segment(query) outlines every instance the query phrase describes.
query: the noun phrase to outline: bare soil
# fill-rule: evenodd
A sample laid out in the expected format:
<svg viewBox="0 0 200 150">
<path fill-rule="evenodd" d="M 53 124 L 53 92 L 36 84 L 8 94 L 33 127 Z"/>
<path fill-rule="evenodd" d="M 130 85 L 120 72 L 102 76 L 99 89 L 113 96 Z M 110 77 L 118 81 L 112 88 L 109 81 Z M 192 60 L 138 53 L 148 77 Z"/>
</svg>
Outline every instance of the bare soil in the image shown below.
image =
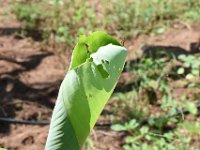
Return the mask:
<svg viewBox="0 0 200 150">
<path fill-rule="evenodd" d="M 5 18 L 1 9 L 0 12 L 0 116 L 23 120 L 50 121 L 52 110 L 54 106 L 59 87 L 70 61 L 70 55 L 66 54 L 61 56 L 54 52 L 42 49 L 39 41 L 36 41 L 32 38 L 17 38 L 14 30 L 20 29 L 21 26 L 11 14 L 11 18 Z M 4 122 L 0 122 L 0 147 L 4 147 L 10 150 L 40 150 L 44 149 L 44 146 L 48 132 L 49 126 L 42 126 L 18 124 L 9 124 Z M 170 31 L 161 35 L 151 36 L 143 35 L 125 42 L 125 46 L 129 49 L 129 60 L 135 57 L 134 52 L 139 51 L 141 46 L 145 44 L 180 47 L 188 51 L 190 50 L 190 45 L 192 42 L 196 42 L 200 34 L 200 25 L 189 26 L 181 25 L 177 25 Z M 103 128 L 96 127 L 92 134 L 94 145 L 96 147 L 103 150 L 120 150 L 123 143 L 123 134 L 117 133 L 110 130 L 109 127 Z M 120 79 L 121 82 L 125 82 L 127 75 L 125 72 Z M 10 4 L 6 0 L 3 4 L 4 7 Z"/>
</svg>

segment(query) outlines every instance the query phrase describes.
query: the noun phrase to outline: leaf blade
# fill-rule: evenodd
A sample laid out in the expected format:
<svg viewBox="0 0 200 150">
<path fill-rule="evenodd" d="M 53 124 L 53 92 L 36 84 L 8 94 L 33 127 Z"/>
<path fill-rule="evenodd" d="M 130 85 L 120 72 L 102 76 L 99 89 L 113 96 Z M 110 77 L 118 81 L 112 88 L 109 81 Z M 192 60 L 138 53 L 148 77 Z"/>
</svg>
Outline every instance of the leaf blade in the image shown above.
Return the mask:
<svg viewBox="0 0 200 150">
<path fill-rule="evenodd" d="M 110 44 L 101 47 L 82 63 L 75 67 L 71 67 L 61 85 L 58 96 L 55 108 L 53 114 L 46 146 L 45 145 L 45 149 L 56 150 L 72 150 L 81 149 L 88 134 L 95 124 L 97 119 L 104 107 L 107 101 L 112 93 L 125 63 L 125 59 L 127 54 L 127 50 L 123 47 Z M 102 71 L 106 71 L 109 75 L 108 77 L 102 76 Z M 98 65 L 101 65 L 103 70 L 98 70 Z"/>
</svg>

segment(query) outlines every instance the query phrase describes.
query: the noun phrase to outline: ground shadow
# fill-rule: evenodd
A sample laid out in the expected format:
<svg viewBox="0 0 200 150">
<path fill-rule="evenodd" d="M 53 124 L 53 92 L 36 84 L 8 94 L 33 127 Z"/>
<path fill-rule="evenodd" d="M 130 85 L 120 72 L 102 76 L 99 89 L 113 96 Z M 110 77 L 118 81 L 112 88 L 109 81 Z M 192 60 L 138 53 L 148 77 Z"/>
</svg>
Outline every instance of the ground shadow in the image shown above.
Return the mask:
<svg viewBox="0 0 200 150">
<path fill-rule="evenodd" d="M 169 62 L 172 59 L 178 59 L 178 55 L 179 56 L 183 54 L 186 55 L 191 55 L 195 54 L 200 53 L 200 47 L 199 43 L 195 43 L 195 42 L 190 44 L 190 50 L 187 50 L 183 48 L 176 46 L 163 46 L 157 45 L 159 46 L 153 45 L 145 45 L 140 49 L 144 52 L 143 53 L 142 57 L 132 60 L 126 62 L 124 67 L 123 72 L 128 72 L 132 70 L 134 71 L 134 66 L 138 64 L 141 60 L 142 59 L 147 58 L 151 58 L 152 60 L 160 58 L 167 58 Z M 121 83 L 117 84 L 117 85 L 114 92 L 128 92 L 132 90 L 133 90 L 133 85 L 136 84 L 139 86 L 140 86 L 140 81 L 135 81 L 127 84 Z M 168 77 L 174 79 L 172 80 L 177 80 L 181 78 L 184 78 L 187 73 L 191 72 L 191 68 L 185 68 L 185 73 L 179 76 L 176 75 L 178 74 L 169 74 Z M 172 67 L 172 72 L 177 72 L 177 70 L 182 66 L 178 65 L 174 66 L 176 67 Z"/>
<path fill-rule="evenodd" d="M 19 39 L 23 37 L 23 36 L 30 37 L 35 41 L 39 41 L 43 40 L 42 31 L 38 30 L 29 29 L 23 28 L 9 28 L 3 27 L 5 28 L 0 28 L 0 36 L 6 36 L 15 35 L 15 38 Z"/>
<path fill-rule="evenodd" d="M 188 55 L 193 54 L 200 53 L 200 50 L 198 46 L 199 46 L 198 43 L 191 43 L 190 45 L 190 49 L 189 51 L 185 49 L 178 46 L 164 46 L 156 45 L 158 46 L 150 45 L 144 45 L 141 49 L 143 52 L 145 57 L 150 57 L 155 59 L 157 58 L 164 57 L 179 58 L 177 57 L 181 55 L 185 54 L 183 55 Z"/>
<path fill-rule="evenodd" d="M 18 65 L 21 66 L 17 68 L 6 72 L 0 73 L 0 117 L 7 117 L 14 118 L 16 115 L 16 109 L 14 104 L 14 100 L 19 99 L 23 101 L 28 101 L 35 102 L 48 108 L 53 109 L 55 103 L 51 101 L 52 97 L 56 97 L 57 95 L 61 80 L 59 79 L 56 81 L 45 83 L 41 83 L 34 86 L 35 85 L 29 85 L 21 81 L 18 76 L 24 72 L 30 71 L 36 69 L 36 67 L 40 64 L 43 59 L 52 55 L 54 54 L 50 52 L 42 52 L 44 53 L 35 54 L 28 56 L 25 60 L 21 61 L 18 61 L 17 59 L 6 56 L 0 55 L 0 61 L 2 60 L 4 61 L 13 63 Z M 9 125 L 4 123 L 0 122 L 1 126 L 0 132 L 4 133 L 9 131 Z M 13 103 L 13 105 L 5 105 L 8 103 Z"/>
</svg>

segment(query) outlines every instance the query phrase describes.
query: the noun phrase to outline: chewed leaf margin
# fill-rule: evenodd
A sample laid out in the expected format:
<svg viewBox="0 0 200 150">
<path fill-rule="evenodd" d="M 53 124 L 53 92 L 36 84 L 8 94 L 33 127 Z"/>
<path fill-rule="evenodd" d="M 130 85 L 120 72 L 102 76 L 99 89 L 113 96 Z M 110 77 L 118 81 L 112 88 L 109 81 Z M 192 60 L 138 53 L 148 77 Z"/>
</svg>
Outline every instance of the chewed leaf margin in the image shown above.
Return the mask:
<svg viewBox="0 0 200 150">
<path fill-rule="evenodd" d="M 89 58 L 91 54 L 96 52 L 100 47 L 105 46 L 109 44 L 111 44 L 121 46 L 121 45 L 116 39 L 104 32 L 100 31 L 95 31 L 97 32 L 94 32 L 87 37 L 85 35 L 81 36 L 80 37 L 78 43 L 75 47 L 73 51 L 71 62 L 69 70 L 70 70 L 78 66 L 83 63 Z"/>
</svg>

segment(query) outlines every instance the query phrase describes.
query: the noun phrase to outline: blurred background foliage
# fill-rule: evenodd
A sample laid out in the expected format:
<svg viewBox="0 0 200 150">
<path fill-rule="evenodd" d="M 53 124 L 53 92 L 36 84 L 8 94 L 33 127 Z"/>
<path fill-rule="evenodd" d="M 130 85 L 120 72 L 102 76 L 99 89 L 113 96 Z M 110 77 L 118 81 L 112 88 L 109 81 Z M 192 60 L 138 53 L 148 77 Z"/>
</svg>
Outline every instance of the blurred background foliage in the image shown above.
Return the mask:
<svg viewBox="0 0 200 150">
<path fill-rule="evenodd" d="M 94 1 L 80 0 L 75 0 L 71 1 L 67 0 L 37 0 L 39 1 L 31 0 L 26 1 L 24 0 L 15 0 L 13 7 L 13 10 L 16 15 L 18 20 L 22 21 L 25 29 L 32 29 L 41 31 L 44 38 L 50 40 L 66 44 L 71 46 L 75 44 L 76 35 L 86 34 L 98 30 L 103 30 L 108 32 L 111 34 L 116 36 L 121 39 L 125 39 L 142 34 L 160 34 L 164 32 L 176 22 L 185 24 L 190 23 L 195 23 L 200 22 L 200 1 L 194 0 L 132 0 L 124 1 L 112 0 L 109 1 L 105 0 Z"/>
</svg>

